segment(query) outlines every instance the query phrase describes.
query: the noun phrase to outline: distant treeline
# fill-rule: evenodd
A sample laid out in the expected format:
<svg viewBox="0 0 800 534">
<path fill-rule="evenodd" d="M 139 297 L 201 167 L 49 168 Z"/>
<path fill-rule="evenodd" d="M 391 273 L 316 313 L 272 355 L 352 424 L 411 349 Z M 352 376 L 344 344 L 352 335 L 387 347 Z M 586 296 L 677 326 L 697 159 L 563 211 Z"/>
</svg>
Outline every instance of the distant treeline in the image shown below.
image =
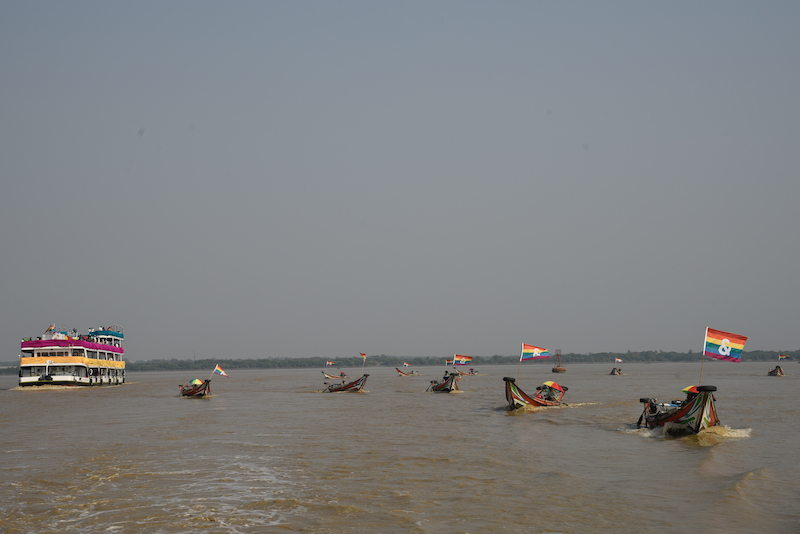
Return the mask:
<svg viewBox="0 0 800 534">
<path fill-rule="evenodd" d="M 129 361 L 125 364 L 128 371 L 190 370 L 213 370 L 218 363 L 224 370 L 233 369 L 306 368 L 325 368 L 328 359 L 320 357 L 303 358 L 228 359 L 176 360 Z M 617 359 L 621 359 L 623 363 L 652 362 L 683 362 L 700 361 L 703 353 L 697 352 L 680 353 L 676 352 L 650 351 L 630 352 L 622 353 L 561 354 L 563 364 L 588 363 L 606 363 L 614 365 Z M 411 368 L 422 366 L 445 366 L 445 357 L 410 357 L 383 355 L 370 355 L 364 361 L 359 357 L 332 359 L 335 363 L 334 368 L 359 368 L 363 365 L 370 367 L 379 366 L 400 367 L 407 362 Z M 769 361 L 777 363 L 779 354 L 791 356 L 791 359 L 783 362 L 796 362 L 800 356 L 800 351 L 753 351 L 743 353 L 742 361 Z M 474 356 L 471 364 L 464 367 L 476 367 L 481 365 L 510 364 L 519 362 L 519 355 L 507 356 L 496 355 L 492 356 Z M 10 367 L 0 368 L 0 374 L 18 374 L 18 362 L 0 362 Z M 526 362 L 526 365 L 535 364 L 553 365 L 554 358 Z"/>
<path fill-rule="evenodd" d="M 223 369 L 315 368 L 325 368 L 328 359 L 320 357 L 302 358 L 228 359 L 176 360 L 129 361 L 125 364 L 128 371 L 191 370 L 213 370 L 218 363 Z M 614 365 L 617 359 L 621 359 L 622 363 L 653 362 L 683 362 L 700 361 L 702 356 L 700 352 L 681 353 L 677 352 L 649 351 L 630 352 L 622 353 L 561 354 L 563 364 L 580 363 L 606 363 Z M 372 355 L 363 360 L 359 357 L 336 358 L 334 368 L 354 368 L 363 366 L 372 367 L 377 366 L 400 367 L 407 362 L 410 367 L 429 366 L 445 366 L 445 357 L 410 357 L 383 355 Z M 800 351 L 753 351 L 743 353 L 742 361 L 769 361 L 778 362 L 779 354 L 791 356 L 790 362 L 800 359 Z M 474 367 L 482 365 L 507 364 L 518 363 L 519 355 L 507 356 L 495 355 L 493 356 L 474 356 L 471 364 L 464 367 Z M 8 367 L 0 368 L 0 374 L 18 374 L 18 362 L 0 362 Z M 555 358 L 526 362 L 526 365 L 535 364 L 551 365 Z"/>
</svg>

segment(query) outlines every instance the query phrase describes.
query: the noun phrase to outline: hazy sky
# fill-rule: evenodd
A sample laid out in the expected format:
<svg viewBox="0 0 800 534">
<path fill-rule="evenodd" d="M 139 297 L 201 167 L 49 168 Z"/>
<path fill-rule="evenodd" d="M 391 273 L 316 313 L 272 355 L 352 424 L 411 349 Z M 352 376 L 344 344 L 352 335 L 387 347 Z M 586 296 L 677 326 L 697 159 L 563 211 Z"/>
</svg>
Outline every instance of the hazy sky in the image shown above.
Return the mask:
<svg viewBox="0 0 800 534">
<path fill-rule="evenodd" d="M 800 68 L 800 2 L 433 2 L 203 2 L 5 1 L 0 8 L 0 361 L 16 359 L 21 337 L 42 334 L 51 323 L 80 330 L 113 323 L 124 326 L 128 359 L 179 358 L 345 357 L 360 353 L 423 356 L 516 354 L 522 341 L 562 352 L 700 351 L 706 326 L 750 336 L 745 350 L 800 350 Z"/>
</svg>

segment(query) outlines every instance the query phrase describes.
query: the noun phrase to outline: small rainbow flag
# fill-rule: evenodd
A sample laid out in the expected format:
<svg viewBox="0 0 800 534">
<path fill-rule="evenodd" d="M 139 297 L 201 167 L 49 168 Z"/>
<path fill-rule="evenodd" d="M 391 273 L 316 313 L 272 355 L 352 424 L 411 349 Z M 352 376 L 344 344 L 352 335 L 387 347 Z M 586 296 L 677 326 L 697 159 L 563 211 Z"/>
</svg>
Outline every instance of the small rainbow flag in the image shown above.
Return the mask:
<svg viewBox="0 0 800 534">
<path fill-rule="evenodd" d="M 326 361 L 326 366 L 330 366 L 335 365 L 335 362 L 333 361 Z"/>
<path fill-rule="evenodd" d="M 406 362 L 404 362 L 403 365 L 404 367 L 408 367 L 410 365 Z"/>
<path fill-rule="evenodd" d="M 217 374 L 221 375 L 225 377 L 229 377 L 225 371 L 217 364 L 212 374 Z"/>
<path fill-rule="evenodd" d="M 622 359 L 616 358 L 615 359 L 615 363 L 622 363 L 623 361 Z"/>
<path fill-rule="evenodd" d="M 549 359 L 550 357 L 549 353 L 546 349 L 523 343 L 522 346 L 520 361 L 535 359 Z"/>
<path fill-rule="evenodd" d="M 454 360 L 452 359 L 446 359 L 446 366 L 449 365 L 454 365 Z"/>
<path fill-rule="evenodd" d="M 363 360 L 365 360 L 367 356 L 366 355 L 365 353 L 360 353 L 361 356 Z"/>
<path fill-rule="evenodd" d="M 792 356 L 786 355 L 779 355 L 779 360 L 782 360 L 790 358 Z"/>
<path fill-rule="evenodd" d="M 455 354 L 454 357 L 454 365 L 467 365 L 472 361 L 473 357 L 471 356 L 466 356 Z"/>
<path fill-rule="evenodd" d="M 705 339 L 704 355 L 712 358 L 735 362 L 741 362 L 741 356 L 742 350 L 748 337 L 709 328 L 707 327 Z"/>
</svg>

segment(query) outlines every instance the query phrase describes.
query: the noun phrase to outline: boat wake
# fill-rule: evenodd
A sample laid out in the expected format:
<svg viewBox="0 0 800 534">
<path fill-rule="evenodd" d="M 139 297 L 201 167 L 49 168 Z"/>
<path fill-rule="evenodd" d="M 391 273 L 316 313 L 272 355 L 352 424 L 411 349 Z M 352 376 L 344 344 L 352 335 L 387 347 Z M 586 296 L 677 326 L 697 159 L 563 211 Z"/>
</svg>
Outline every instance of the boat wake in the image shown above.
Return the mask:
<svg viewBox="0 0 800 534">
<path fill-rule="evenodd" d="M 670 439 L 677 439 L 679 438 L 694 442 L 698 445 L 703 446 L 708 446 L 716 444 L 720 442 L 724 439 L 738 439 L 751 437 L 751 429 L 733 429 L 729 427 L 720 425 L 708 428 L 703 430 L 697 434 L 686 434 L 684 429 L 676 425 L 675 426 L 667 425 L 650 429 L 644 427 L 635 429 L 635 425 L 618 429 L 623 432 L 638 435 L 645 438 Z"/>
</svg>

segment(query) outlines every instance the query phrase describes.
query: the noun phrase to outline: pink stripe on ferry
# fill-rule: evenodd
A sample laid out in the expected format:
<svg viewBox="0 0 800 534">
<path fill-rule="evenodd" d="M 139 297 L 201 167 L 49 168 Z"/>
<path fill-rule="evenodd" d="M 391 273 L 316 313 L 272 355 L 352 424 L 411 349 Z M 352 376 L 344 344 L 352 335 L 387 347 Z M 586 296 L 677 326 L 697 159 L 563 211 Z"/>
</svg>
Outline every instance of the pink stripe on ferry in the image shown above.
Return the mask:
<svg viewBox="0 0 800 534">
<path fill-rule="evenodd" d="M 60 347 L 82 347 L 90 349 L 119 353 L 124 353 L 124 348 L 97 343 L 81 340 L 33 340 L 29 341 L 24 341 L 20 344 L 22 348 L 42 348 L 55 346 Z"/>
</svg>

